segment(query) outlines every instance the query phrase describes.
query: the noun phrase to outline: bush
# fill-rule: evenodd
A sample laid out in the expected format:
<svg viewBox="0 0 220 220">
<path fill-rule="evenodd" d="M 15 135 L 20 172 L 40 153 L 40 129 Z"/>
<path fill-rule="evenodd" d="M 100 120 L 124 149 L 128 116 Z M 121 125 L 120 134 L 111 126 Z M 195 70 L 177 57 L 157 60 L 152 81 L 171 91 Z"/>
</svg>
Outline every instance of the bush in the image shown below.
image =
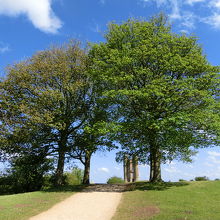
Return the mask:
<svg viewBox="0 0 220 220">
<path fill-rule="evenodd" d="M 11 183 L 10 184 L 14 193 L 28 192 L 33 191 L 40 190 L 43 185 L 44 181 L 44 176 L 48 171 L 52 169 L 52 162 L 51 160 L 46 158 L 45 155 L 40 153 L 41 154 L 29 154 L 23 155 L 17 158 L 14 158 L 11 163 L 11 168 L 7 174 L 7 178 L 10 179 Z"/>
<path fill-rule="evenodd" d="M 179 179 L 179 182 L 183 182 L 187 180 L 182 179 Z"/>
<path fill-rule="evenodd" d="M 13 184 L 12 186 L 13 179 L 11 175 L 3 174 L 1 174 L 0 177 L 0 195 L 3 194 L 8 194 L 13 193 Z"/>
<path fill-rule="evenodd" d="M 66 177 L 65 180 L 66 184 L 69 185 L 78 185 L 82 184 L 83 176 L 84 173 L 82 169 L 76 167 L 75 166 L 71 172 L 67 172 L 63 175 Z"/>
<path fill-rule="evenodd" d="M 208 177 L 204 176 L 202 177 L 195 177 L 195 181 L 208 181 L 210 179 Z"/>
<path fill-rule="evenodd" d="M 107 184 L 120 184 L 124 183 L 124 180 L 121 178 L 116 176 L 112 176 L 114 177 L 109 178 L 107 182 Z"/>
</svg>

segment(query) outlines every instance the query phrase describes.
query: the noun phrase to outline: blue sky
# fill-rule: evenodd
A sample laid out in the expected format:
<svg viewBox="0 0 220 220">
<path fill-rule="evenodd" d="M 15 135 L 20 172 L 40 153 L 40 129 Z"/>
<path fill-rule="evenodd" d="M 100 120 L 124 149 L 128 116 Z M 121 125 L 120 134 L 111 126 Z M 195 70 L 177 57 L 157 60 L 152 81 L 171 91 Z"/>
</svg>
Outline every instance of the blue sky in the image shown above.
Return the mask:
<svg viewBox="0 0 220 220">
<path fill-rule="evenodd" d="M 60 44 L 72 38 L 80 39 L 84 43 L 89 42 L 99 42 L 104 40 L 103 35 L 106 29 L 108 23 L 113 21 L 119 23 L 124 21 L 131 17 L 140 18 L 148 18 L 162 11 L 168 15 L 170 21 L 173 25 L 173 32 L 191 34 L 198 36 L 199 40 L 209 61 L 214 65 L 220 65 L 219 57 L 220 45 L 219 41 L 220 37 L 220 0 L 15 0 L 0 0 L 0 26 L 1 30 L 0 41 L 0 77 L 5 75 L 4 69 L 8 65 L 26 58 L 30 56 L 37 51 L 45 49 L 54 44 Z M 162 167 L 162 173 L 165 180 L 191 179 L 197 176 L 202 176 L 206 175 L 212 179 L 220 178 L 220 149 L 216 146 L 215 148 L 203 149 L 199 151 L 192 164 L 185 164 L 175 161 Z M 105 182 L 108 177 L 115 175 L 122 176 L 122 165 L 114 162 L 115 152 L 105 154 L 101 153 L 96 154 L 92 160 L 91 178 L 93 182 Z M 149 174 L 149 166 L 140 166 L 140 179 L 147 179 Z"/>
</svg>

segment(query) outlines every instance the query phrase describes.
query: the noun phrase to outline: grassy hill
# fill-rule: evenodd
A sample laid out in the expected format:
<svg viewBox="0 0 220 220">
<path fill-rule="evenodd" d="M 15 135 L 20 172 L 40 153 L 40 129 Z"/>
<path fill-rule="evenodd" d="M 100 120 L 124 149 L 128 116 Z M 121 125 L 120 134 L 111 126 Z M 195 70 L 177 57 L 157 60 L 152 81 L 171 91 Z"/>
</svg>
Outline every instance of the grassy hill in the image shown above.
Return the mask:
<svg viewBox="0 0 220 220">
<path fill-rule="evenodd" d="M 220 220 L 220 181 L 199 181 L 197 182 L 186 182 L 170 183 L 152 184 L 145 182 L 140 182 L 132 185 L 133 189 L 130 191 L 124 193 L 122 200 L 115 215 L 112 220 L 191 220 Z M 47 209 L 78 191 L 81 188 L 71 187 L 58 190 L 51 190 L 19 194 L 0 196 L 0 220 L 26 220 L 31 216 L 33 216 Z"/>
<path fill-rule="evenodd" d="M 220 220 L 220 181 L 200 181 L 198 182 L 187 182 L 155 184 L 143 183 L 137 183 L 133 191 L 124 193 L 123 198 L 119 206 L 116 214 L 112 220 L 184 220 Z"/>
<path fill-rule="evenodd" d="M 74 192 L 75 192 L 79 191 L 81 187 L 73 186 L 68 186 L 70 187 L 65 187 L 58 189 L 49 189 L 51 190 L 33 192 L 16 194 L 10 195 L 4 195 L 0 196 L 0 220 L 26 220 L 30 217 L 40 213 L 50 208 L 51 207 L 55 204 L 61 201 L 74 194 Z"/>
</svg>

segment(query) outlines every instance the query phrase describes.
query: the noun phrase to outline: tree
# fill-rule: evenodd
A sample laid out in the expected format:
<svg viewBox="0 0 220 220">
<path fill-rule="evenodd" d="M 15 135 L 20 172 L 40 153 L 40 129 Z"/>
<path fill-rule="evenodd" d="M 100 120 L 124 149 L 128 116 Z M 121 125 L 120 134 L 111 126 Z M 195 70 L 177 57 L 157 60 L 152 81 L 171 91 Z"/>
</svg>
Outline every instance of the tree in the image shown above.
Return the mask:
<svg viewBox="0 0 220 220">
<path fill-rule="evenodd" d="M 161 181 L 161 174 L 160 167 L 161 163 L 182 156 L 186 158 L 192 153 L 191 148 L 195 148 L 217 144 L 219 141 L 219 130 L 220 120 L 218 96 L 219 81 L 218 68 L 211 65 L 203 54 L 202 49 L 198 43 L 196 37 L 176 34 L 172 32 L 169 24 L 168 24 L 164 15 L 154 17 L 149 21 L 129 20 L 119 25 L 113 23 L 109 25 L 108 30 L 105 36 L 106 42 L 94 45 L 90 52 L 90 56 L 93 61 L 93 77 L 98 80 L 106 83 L 107 85 L 103 91 L 103 95 L 109 99 L 117 109 L 118 115 L 118 123 L 123 126 L 123 131 L 118 134 L 122 145 L 126 144 L 124 134 L 128 135 L 131 142 L 130 147 L 140 147 L 141 151 L 147 155 L 151 170 L 150 175 L 150 181 Z"/>
<path fill-rule="evenodd" d="M 70 152 L 70 157 L 77 159 L 84 165 L 84 174 L 82 184 L 90 184 L 90 164 L 92 155 L 97 151 L 103 151 L 107 150 L 109 151 L 116 147 L 113 142 L 114 133 L 116 129 L 114 125 L 110 120 L 110 116 L 106 108 L 106 106 L 98 102 L 98 97 L 96 97 L 96 102 L 93 103 L 93 108 L 91 108 L 86 121 L 83 126 L 79 132 L 75 137 L 72 152 Z"/>
<path fill-rule="evenodd" d="M 1 104 L 5 108 L 1 112 L 8 117 L 3 117 L 1 125 L 7 133 L 15 134 L 16 129 L 20 130 L 23 127 L 28 128 L 30 124 L 35 127 L 41 126 L 50 131 L 48 138 L 46 142 L 50 147 L 52 153 L 56 153 L 58 157 L 56 173 L 56 184 L 60 186 L 63 182 L 63 172 L 66 153 L 71 150 L 71 139 L 79 128 L 83 125 L 87 117 L 87 112 L 90 106 L 89 91 L 89 83 L 87 73 L 88 60 L 85 50 L 80 48 L 79 42 L 73 41 L 68 44 L 58 47 L 53 47 L 47 50 L 39 52 L 34 55 L 30 58 L 26 60 L 8 67 L 7 75 L 0 85 L 1 92 L 0 96 Z M 14 122 L 19 119 L 16 127 L 10 122 Z"/>
</svg>

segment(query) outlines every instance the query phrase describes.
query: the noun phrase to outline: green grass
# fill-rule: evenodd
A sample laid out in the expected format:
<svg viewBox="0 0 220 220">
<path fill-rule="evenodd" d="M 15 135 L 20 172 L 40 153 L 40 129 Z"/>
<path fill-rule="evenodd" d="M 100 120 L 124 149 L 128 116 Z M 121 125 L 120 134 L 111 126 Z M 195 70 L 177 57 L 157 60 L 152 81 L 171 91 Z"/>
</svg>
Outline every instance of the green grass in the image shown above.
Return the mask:
<svg viewBox="0 0 220 220">
<path fill-rule="evenodd" d="M 127 192 L 123 194 L 122 200 L 115 215 L 112 220 L 184 220 L 220 220 L 220 181 L 203 181 L 199 182 L 187 182 L 171 183 L 153 184 L 141 182 L 135 185 L 133 191 Z"/>
<path fill-rule="evenodd" d="M 0 196 L 0 220 L 27 220 L 28 218 L 48 209 L 57 203 L 74 194 L 74 192 L 79 191 L 81 187 L 73 187 L 68 187 L 56 189 L 50 189 L 43 191 L 39 191 L 35 192 L 25 193 L 9 195 L 4 195 Z"/>
</svg>

